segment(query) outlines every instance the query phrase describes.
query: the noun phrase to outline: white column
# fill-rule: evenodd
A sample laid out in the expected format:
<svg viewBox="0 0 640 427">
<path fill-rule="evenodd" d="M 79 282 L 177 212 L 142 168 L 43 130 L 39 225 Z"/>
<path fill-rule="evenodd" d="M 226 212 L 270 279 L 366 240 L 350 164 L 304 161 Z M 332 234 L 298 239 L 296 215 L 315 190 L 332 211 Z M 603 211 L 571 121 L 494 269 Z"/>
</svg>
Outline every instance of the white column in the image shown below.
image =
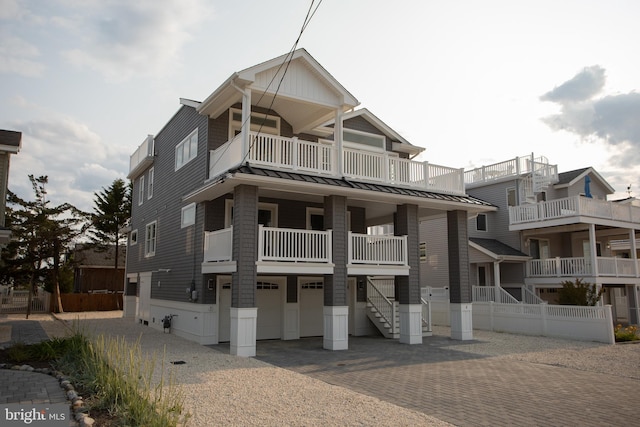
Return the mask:
<svg viewBox="0 0 640 427">
<path fill-rule="evenodd" d="M 473 340 L 472 313 L 472 303 L 450 303 L 451 325 L 451 338 L 457 340 Z"/>
<path fill-rule="evenodd" d="M 243 308 L 231 307 L 230 311 L 231 319 L 230 354 L 243 357 L 254 357 L 256 354 L 256 336 L 257 314 L 257 308 Z"/>
<path fill-rule="evenodd" d="M 324 322 L 323 323 L 324 331 L 323 348 L 330 350 L 348 350 L 348 306 L 324 306 L 323 311 Z"/>
<path fill-rule="evenodd" d="M 638 277 L 640 272 L 638 267 L 637 248 L 635 234 L 635 230 L 630 228 L 629 232 L 631 259 L 634 261 L 635 277 Z"/>
<path fill-rule="evenodd" d="M 245 88 L 243 93 L 242 100 L 242 129 L 241 127 L 242 135 L 242 157 L 244 160 L 247 156 L 250 148 L 250 139 L 251 119 L 250 121 L 251 113 L 251 88 Z"/>
<path fill-rule="evenodd" d="M 593 276 L 595 281 L 598 275 L 597 256 L 597 247 L 596 242 L 595 225 L 590 223 L 589 228 L 589 242 L 591 255 L 592 271 Z"/>
<path fill-rule="evenodd" d="M 500 261 L 496 261 L 493 263 L 494 269 L 494 282 L 495 290 L 494 288 L 495 294 L 495 302 L 499 303 L 501 298 L 500 293 L 501 282 L 500 277 Z"/>
<path fill-rule="evenodd" d="M 342 107 L 339 107 L 336 111 L 334 131 L 334 139 L 337 157 L 336 162 L 336 172 L 339 177 L 343 176 L 343 114 Z"/>
<path fill-rule="evenodd" d="M 405 344 L 422 344 L 422 304 L 400 304 L 400 335 L 399 342 Z"/>
</svg>

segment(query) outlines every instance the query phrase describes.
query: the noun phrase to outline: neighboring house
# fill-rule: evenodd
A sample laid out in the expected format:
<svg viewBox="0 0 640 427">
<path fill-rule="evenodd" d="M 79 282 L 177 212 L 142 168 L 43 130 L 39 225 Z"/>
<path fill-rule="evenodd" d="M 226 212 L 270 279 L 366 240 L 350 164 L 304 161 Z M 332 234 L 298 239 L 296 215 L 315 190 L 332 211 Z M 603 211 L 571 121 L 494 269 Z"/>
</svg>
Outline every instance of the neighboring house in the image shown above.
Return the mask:
<svg viewBox="0 0 640 427">
<path fill-rule="evenodd" d="M 635 323 L 639 321 L 638 301 L 640 284 L 639 250 L 640 246 L 640 207 L 634 198 L 609 202 L 606 197 L 614 193 L 614 189 L 592 167 L 561 173 L 544 158 L 535 158 L 531 155 L 471 170 L 465 172 L 466 189 L 469 195 L 489 202 L 498 207 L 497 211 L 480 214 L 469 222 L 469 250 L 471 283 L 479 287 L 492 286 L 504 289 L 519 301 L 532 302 L 543 300 L 550 303 L 557 303 L 557 292 L 563 281 L 574 281 L 578 278 L 604 288 L 603 304 L 611 304 L 614 321 Z M 441 287 L 446 281 L 448 270 L 442 260 L 446 253 L 446 244 L 428 248 L 421 266 L 423 286 Z M 421 236 L 437 236 L 443 225 L 436 220 L 421 223 Z M 500 303 L 510 296 L 496 292 L 495 297 Z"/>
<path fill-rule="evenodd" d="M 126 250 L 126 246 L 121 245 L 118 251 L 118 261 L 116 269 L 115 256 L 115 246 L 111 246 L 107 249 L 101 250 L 93 246 L 79 244 L 75 246 L 73 253 L 74 267 L 74 292 L 79 293 L 119 293 L 123 292 L 124 282 Z"/>
<path fill-rule="evenodd" d="M 0 216 L 0 245 L 5 245 L 9 242 L 11 235 L 10 229 L 5 226 L 5 216 L 9 174 L 10 156 L 19 152 L 21 145 L 22 133 L 20 132 L 0 129 Z"/>
<path fill-rule="evenodd" d="M 433 216 L 448 216 L 454 263 L 461 265 L 461 274 L 452 278 L 454 319 L 462 326 L 453 329 L 453 338 L 469 338 L 470 300 L 467 260 L 466 230 L 468 217 L 494 208 L 464 193 L 463 170 L 410 160 L 424 149 L 414 146 L 366 109 L 354 110 L 359 102 L 302 48 L 289 57 L 284 55 L 233 74 L 201 102 L 181 98 L 181 108 L 155 136 L 148 136 L 131 157 L 129 177 L 134 186 L 128 250 L 124 315 L 161 329 L 165 316 L 175 315 L 170 331 L 206 345 L 229 341 L 232 355 L 254 356 L 257 339 L 296 339 L 306 336 L 324 336 L 324 348 L 335 350 L 348 348 L 348 334 L 367 334 L 375 331 L 367 315 L 371 275 L 391 276 L 399 307 L 401 343 L 422 343 L 418 232 L 419 220 Z M 368 236 L 368 227 L 394 223 L 395 236 Z"/>
</svg>

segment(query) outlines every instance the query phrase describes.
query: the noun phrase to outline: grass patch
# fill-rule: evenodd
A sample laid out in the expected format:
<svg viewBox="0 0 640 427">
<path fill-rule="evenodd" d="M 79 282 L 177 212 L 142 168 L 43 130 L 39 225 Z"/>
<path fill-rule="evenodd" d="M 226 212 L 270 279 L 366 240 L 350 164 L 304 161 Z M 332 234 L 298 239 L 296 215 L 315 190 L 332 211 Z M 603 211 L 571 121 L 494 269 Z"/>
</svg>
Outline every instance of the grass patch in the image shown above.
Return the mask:
<svg viewBox="0 0 640 427">
<path fill-rule="evenodd" d="M 146 358 L 142 353 L 138 342 L 131 346 L 122 338 L 106 338 L 102 335 L 90 340 L 84 333 L 77 332 L 65 338 L 58 338 L 31 345 L 17 344 L 6 350 L 6 356 L 15 363 L 26 363 L 36 361 L 47 361 L 68 378 L 83 397 L 90 416 L 92 412 L 109 415 L 110 421 L 109 425 L 162 427 L 185 426 L 190 416 L 184 409 L 184 396 L 181 390 L 175 383 L 173 375 L 165 373 L 164 355 L 159 366 L 157 356 Z"/>
</svg>

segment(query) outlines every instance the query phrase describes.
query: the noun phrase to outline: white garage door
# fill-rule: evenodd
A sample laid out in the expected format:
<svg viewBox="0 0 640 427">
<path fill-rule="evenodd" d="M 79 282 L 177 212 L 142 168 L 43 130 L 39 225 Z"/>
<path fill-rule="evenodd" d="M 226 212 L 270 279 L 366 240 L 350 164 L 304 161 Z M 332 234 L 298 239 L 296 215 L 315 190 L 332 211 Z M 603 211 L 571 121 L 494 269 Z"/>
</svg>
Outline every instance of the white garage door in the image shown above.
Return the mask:
<svg viewBox="0 0 640 427">
<path fill-rule="evenodd" d="M 256 296 L 258 311 L 256 339 L 260 340 L 269 339 L 280 339 L 282 327 L 282 293 L 283 287 L 279 280 L 259 280 L 256 285 Z M 222 281 L 219 287 L 219 342 L 226 342 L 230 341 L 230 332 L 231 322 L 230 318 L 231 296 L 231 285 L 227 279 Z"/>
<path fill-rule="evenodd" d="M 324 298 L 323 279 L 302 279 L 300 285 L 300 337 L 311 336 L 322 336 L 324 332 L 323 329 L 323 312 Z"/>
</svg>

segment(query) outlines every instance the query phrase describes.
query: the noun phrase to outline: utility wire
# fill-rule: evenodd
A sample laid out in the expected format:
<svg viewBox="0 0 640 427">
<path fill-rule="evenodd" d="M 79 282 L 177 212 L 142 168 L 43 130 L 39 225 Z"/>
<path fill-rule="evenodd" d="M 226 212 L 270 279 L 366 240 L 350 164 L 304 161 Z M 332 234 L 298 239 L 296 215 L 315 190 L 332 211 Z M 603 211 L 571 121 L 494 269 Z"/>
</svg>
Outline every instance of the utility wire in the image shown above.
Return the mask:
<svg viewBox="0 0 640 427">
<path fill-rule="evenodd" d="M 315 0 L 312 0 L 298 35 L 295 41 L 267 86 L 262 92 L 256 104 L 259 104 L 264 97 L 283 67 L 285 67 L 275 92 L 266 113 L 264 113 L 264 120 L 260 124 L 256 136 L 260 135 L 265 121 L 271 111 L 274 104 L 293 57 L 293 55 L 304 32 L 323 0 L 319 0 L 314 9 Z M 240 163 L 244 163 L 255 143 L 255 139 L 251 143 L 247 152 L 244 156 Z M 250 110 L 249 115 L 241 125 L 241 129 L 245 127 L 248 120 L 250 128 L 251 112 Z M 222 157 L 221 155 L 212 166 L 210 164 L 210 168 L 214 167 Z M 223 154 L 228 150 L 229 146 L 228 144 L 222 153 Z"/>
</svg>

